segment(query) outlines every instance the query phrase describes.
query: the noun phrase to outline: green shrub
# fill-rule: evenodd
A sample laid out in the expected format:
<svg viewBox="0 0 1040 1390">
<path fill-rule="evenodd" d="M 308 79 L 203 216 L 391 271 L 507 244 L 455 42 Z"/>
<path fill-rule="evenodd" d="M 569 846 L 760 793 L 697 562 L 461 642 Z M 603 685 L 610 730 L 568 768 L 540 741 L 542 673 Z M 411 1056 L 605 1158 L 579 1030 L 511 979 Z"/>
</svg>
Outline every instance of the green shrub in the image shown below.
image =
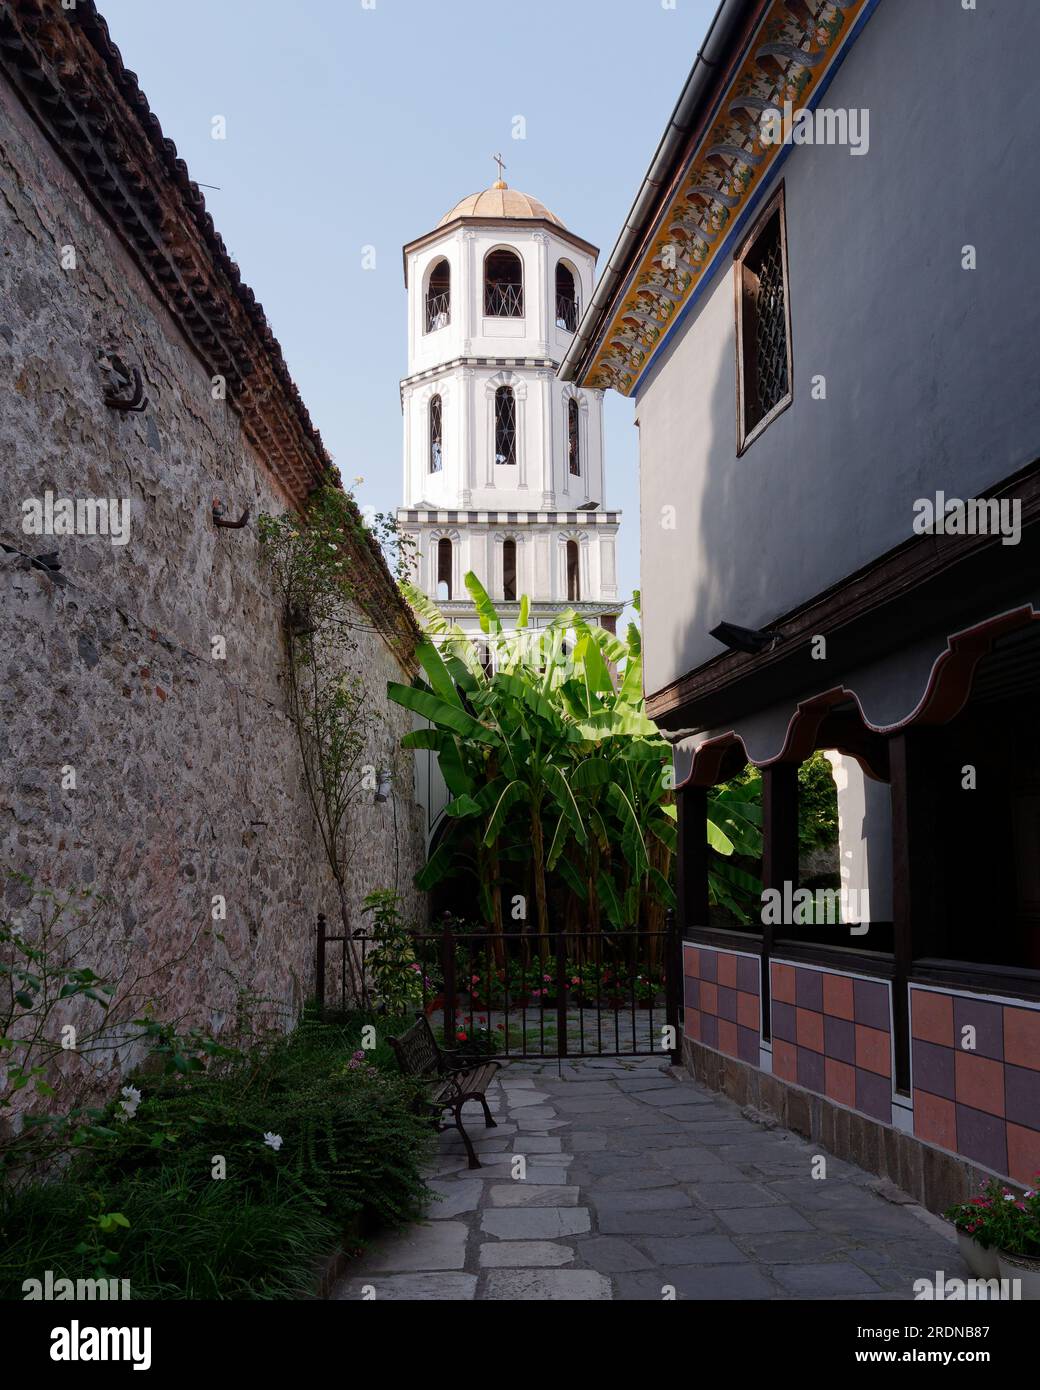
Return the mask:
<svg viewBox="0 0 1040 1390">
<path fill-rule="evenodd" d="M 202 1070 L 138 1077 L 129 1117 L 123 1101 L 112 1102 L 102 1124 L 86 1137 L 60 1180 L 3 1193 L 0 1214 L 0 1296 L 20 1297 L 21 1281 L 51 1269 L 56 1277 L 129 1279 L 134 1297 L 193 1298 L 296 1298 L 313 1284 L 315 1264 L 349 1230 L 353 1238 L 377 1226 L 401 1224 L 418 1216 L 429 1195 L 420 1168 L 433 1143 L 433 1128 L 414 1111 L 415 1087 L 376 1062 L 392 1057 L 384 1039 L 371 1053 L 357 1047 L 367 1020 L 356 1018 L 334 1025 L 306 1019 L 293 1034 Z M 225 1176 L 213 1175 L 219 1158 Z"/>
</svg>

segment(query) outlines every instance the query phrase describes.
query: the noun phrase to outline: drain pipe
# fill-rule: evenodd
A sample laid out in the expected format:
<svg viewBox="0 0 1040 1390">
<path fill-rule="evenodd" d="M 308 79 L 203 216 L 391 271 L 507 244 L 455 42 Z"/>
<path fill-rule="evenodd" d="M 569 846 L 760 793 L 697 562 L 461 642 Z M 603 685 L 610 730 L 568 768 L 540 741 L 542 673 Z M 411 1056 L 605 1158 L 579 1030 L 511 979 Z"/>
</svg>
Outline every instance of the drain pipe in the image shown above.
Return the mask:
<svg viewBox="0 0 1040 1390">
<path fill-rule="evenodd" d="M 671 117 L 580 324 L 558 373 L 562 381 L 575 380 L 618 286 L 624 279 L 633 250 L 641 243 L 656 209 L 661 192 L 670 184 L 683 149 L 702 112 L 702 107 L 719 68 L 729 51 L 733 41 L 744 28 L 754 11 L 760 7 L 761 0 L 721 0 Z"/>
</svg>

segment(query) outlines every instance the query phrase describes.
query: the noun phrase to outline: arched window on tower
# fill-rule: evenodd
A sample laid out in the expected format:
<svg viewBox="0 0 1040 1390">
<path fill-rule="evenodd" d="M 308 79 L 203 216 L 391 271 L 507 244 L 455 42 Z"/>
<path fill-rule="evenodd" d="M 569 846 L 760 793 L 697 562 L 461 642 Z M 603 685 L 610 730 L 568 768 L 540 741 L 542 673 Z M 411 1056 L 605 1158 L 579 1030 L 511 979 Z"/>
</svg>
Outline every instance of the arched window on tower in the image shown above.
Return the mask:
<svg viewBox="0 0 1040 1390">
<path fill-rule="evenodd" d="M 516 409 L 514 392 L 510 386 L 501 386 L 495 391 L 495 465 L 515 465 L 517 460 L 516 451 Z"/>
<path fill-rule="evenodd" d="M 574 476 L 580 476 L 581 469 L 580 462 L 580 412 L 578 401 L 573 397 L 568 401 L 567 414 L 567 429 L 569 473 Z"/>
<path fill-rule="evenodd" d="M 557 262 L 555 277 L 556 308 L 555 313 L 556 327 L 572 333 L 576 331 L 578 318 L 578 298 L 575 278 L 570 268 L 562 262 Z"/>
<path fill-rule="evenodd" d="M 489 317 L 523 318 L 524 314 L 523 277 L 522 264 L 518 255 L 509 250 L 496 250 L 489 253 L 485 259 L 484 288 L 484 314 Z"/>
<path fill-rule="evenodd" d="M 447 538 L 441 538 L 437 545 L 437 576 L 436 597 L 438 601 L 450 601 L 452 597 L 452 541 Z"/>
<path fill-rule="evenodd" d="M 446 259 L 440 259 L 432 269 L 427 285 L 425 301 L 425 332 L 430 333 L 446 326 L 450 323 L 451 294 L 450 289 L 450 265 Z"/>
<path fill-rule="evenodd" d="M 442 441 L 442 399 L 439 394 L 432 397 L 429 404 L 429 471 L 433 473 L 440 472 L 443 466 Z"/>
<path fill-rule="evenodd" d="M 581 598 L 580 590 L 579 545 L 575 540 L 569 540 L 566 545 L 567 587 L 567 599 L 571 602 L 578 602 Z"/>
<path fill-rule="evenodd" d="M 503 542 L 502 562 L 503 570 L 503 599 L 509 601 L 515 601 L 517 592 L 517 549 L 515 539 L 509 538 Z"/>
</svg>

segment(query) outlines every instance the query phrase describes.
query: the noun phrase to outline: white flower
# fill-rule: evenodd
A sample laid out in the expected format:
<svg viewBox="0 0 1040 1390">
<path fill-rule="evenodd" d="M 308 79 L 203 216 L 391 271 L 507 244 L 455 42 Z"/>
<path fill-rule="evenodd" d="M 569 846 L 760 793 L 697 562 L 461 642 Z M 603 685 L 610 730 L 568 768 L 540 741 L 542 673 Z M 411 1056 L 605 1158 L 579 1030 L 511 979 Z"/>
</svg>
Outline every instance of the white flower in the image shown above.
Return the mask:
<svg viewBox="0 0 1040 1390">
<path fill-rule="evenodd" d="M 264 1136 L 264 1143 L 277 1152 L 281 1147 L 283 1143 L 282 1136 L 267 1131 Z"/>
<path fill-rule="evenodd" d="M 120 1103 L 121 1119 L 128 1120 L 134 1116 L 142 1098 L 142 1094 L 136 1087 L 126 1086 L 120 1091 L 124 1099 Z"/>
<path fill-rule="evenodd" d="M 1015 1201 L 1014 1194 L 1010 1193 L 1004 1193 L 1004 1199 L 1006 1202 L 1010 1202 Z"/>
</svg>

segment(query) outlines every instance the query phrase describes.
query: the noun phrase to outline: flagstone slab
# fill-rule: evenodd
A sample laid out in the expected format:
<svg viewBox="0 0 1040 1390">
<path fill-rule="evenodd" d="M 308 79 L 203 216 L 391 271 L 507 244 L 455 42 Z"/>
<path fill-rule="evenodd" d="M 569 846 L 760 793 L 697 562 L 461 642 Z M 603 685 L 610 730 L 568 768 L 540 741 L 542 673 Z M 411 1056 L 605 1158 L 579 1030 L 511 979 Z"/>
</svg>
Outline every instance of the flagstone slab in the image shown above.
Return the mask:
<svg viewBox="0 0 1040 1390">
<path fill-rule="evenodd" d="M 363 1260 L 366 1273 L 399 1273 L 417 1271 L 460 1270 L 464 1268 L 468 1227 L 464 1222 L 446 1220 L 431 1224 L 423 1223 L 378 1238 L 366 1249 Z"/>
<path fill-rule="evenodd" d="M 644 1300 L 661 1301 L 667 1291 L 680 1300 L 705 1301 L 725 1300 L 730 1301 L 760 1300 L 775 1297 L 782 1291 L 767 1275 L 751 1264 L 737 1265 L 663 1267 L 650 1271 L 616 1275 L 615 1297 L 624 1300 Z"/>
<path fill-rule="evenodd" d="M 440 1198 L 431 1203 L 426 1213 L 428 1219 L 445 1219 L 476 1210 L 484 1188 L 483 1182 L 478 1179 L 449 1182 L 433 1180 L 428 1184 Z"/>
<path fill-rule="evenodd" d="M 730 1230 L 736 1233 L 757 1234 L 769 1232 L 807 1232 L 813 1229 L 808 1221 L 790 1206 L 775 1205 L 770 1207 L 760 1206 L 734 1210 L 716 1209 L 717 1218 Z"/>
<path fill-rule="evenodd" d="M 512 1152 L 519 1154 L 559 1154 L 562 1149 L 562 1140 L 557 1137 L 550 1136 L 518 1135 L 512 1145 Z"/>
<path fill-rule="evenodd" d="M 590 1194 L 599 1212 L 647 1212 L 691 1208 L 693 1204 L 689 1195 L 678 1189 L 669 1188 L 649 1191 L 596 1191 Z"/>
<path fill-rule="evenodd" d="M 781 1266 L 772 1271 L 775 1278 L 786 1290 L 803 1298 L 833 1297 L 838 1294 L 850 1294 L 878 1292 L 879 1286 L 875 1280 L 857 1265 L 847 1262 L 834 1262 L 827 1263 Z"/>
<path fill-rule="evenodd" d="M 595 1236 L 581 1241 L 577 1247 L 580 1258 L 601 1273 L 608 1274 L 653 1268 L 653 1261 L 629 1241 L 616 1236 Z"/>
<path fill-rule="evenodd" d="M 580 1187 L 565 1185 L 541 1185 L 525 1181 L 493 1186 L 488 1193 L 492 1207 L 565 1207 L 579 1205 Z"/>
<path fill-rule="evenodd" d="M 583 1207 L 527 1207 L 511 1209 L 485 1209 L 481 1218 L 481 1230 L 506 1240 L 541 1239 L 551 1240 L 586 1233 L 592 1228 L 589 1210 Z"/>
<path fill-rule="evenodd" d="M 479 1261 L 482 1268 L 511 1268 L 534 1267 L 545 1269 L 557 1267 L 570 1263 L 574 1258 L 574 1248 L 554 1242 L 538 1240 L 494 1241 L 481 1244 L 479 1252 Z"/>
<path fill-rule="evenodd" d="M 516 1301 L 608 1301 L 613 1297 L 610 1281 L 602 1275 L 592 1270 L 495 1270 L 488 1274 L 484 1292 L 484 1299 Z"/>
<path fill-rule="evenodd" d="M 476 1274 L 430 1272 L 388 1275 L 375 1275 L 370 1278 L 355 1277 L 342 1280 L 335 1286 L 330 1298 L 338 1301 L 361 1300 L 388 1301 L 470 1301 L 475 1298 L 477 1282 Z"/>
<path fill-rule="evenodd" d="M 532 1184 L 551 1185 L 567 1185 L 569 1176 L 568 1168 L 561 1166 L 534 1164 L 527 1167 L 525 1181 Z M 548 1158 L 556 1158 L 556 1155 L 549 1155 Z"/>
</svg>

